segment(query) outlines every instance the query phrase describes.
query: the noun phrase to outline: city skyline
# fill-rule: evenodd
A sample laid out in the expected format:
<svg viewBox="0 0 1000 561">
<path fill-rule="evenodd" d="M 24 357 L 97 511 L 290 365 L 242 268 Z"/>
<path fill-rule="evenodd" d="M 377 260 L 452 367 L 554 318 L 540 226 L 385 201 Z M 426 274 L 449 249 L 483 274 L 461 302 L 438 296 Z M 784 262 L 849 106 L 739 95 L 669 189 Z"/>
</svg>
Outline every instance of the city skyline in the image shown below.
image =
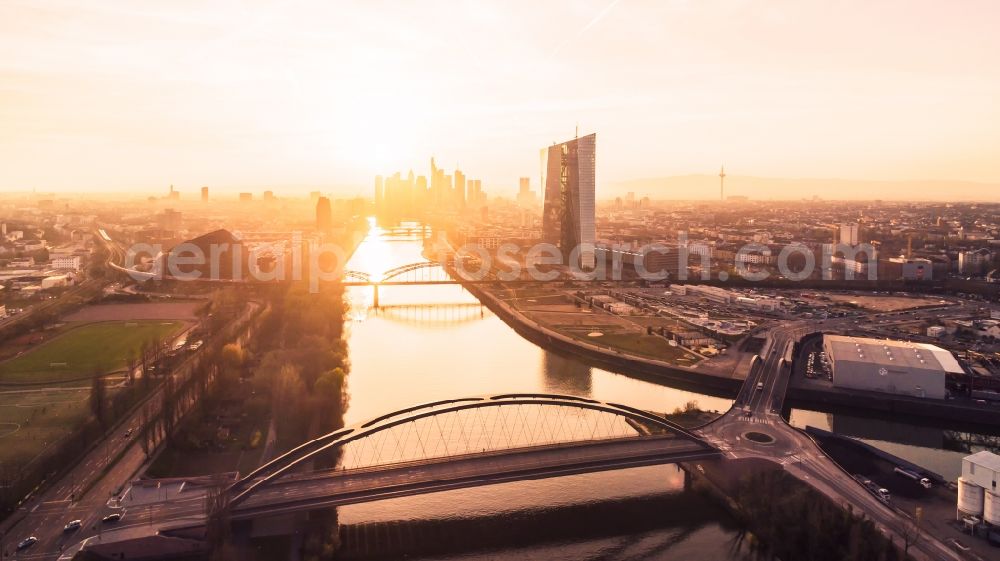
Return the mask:
<svg viewBox="0 0 1000 561">
<path fill-rule="evenodd" d="M 928 0 L 602 0 L 508 1 L 10 0 L 0 3 L 0 387 L 0 559 L 194 561 L 547 559 L 956 561 L 994 559 L 1000 540 L 1000 149 L 1000 64 L 1000 3 L 977 0 L 948 5 Z"/>
<path fill-rule="evenodd" d="M 516 188 L 517 178 L 532 172 L 531 148 L 568 136 L 574 124 L 602 132 L 602 165 L 597 194 L 618 182 L 712 172 L 727 164 L 727 190 L 739 195 L 739 176 L 783 178 L 841 178 L 873 181 L 977 181 L 988 185 L 968 187 L 967 200 L 1000 182 L 993 160 L 1000 146 L 989 124 L 996 121 L 1000 74 L 989 59 L 1000 40 L 987 29 L 998 8 L 989 2 L 969 4 L 965 10 L 941 10 L 937 4 L 894 2 L 836 10 L 819 3 L 650 3 L 615 1 L 538 8 L 525 4 L 490 4 L 476 10 L 440 4 L 396 8 L 389 18 L 377 7 L 306 4 L 299 9 L 162 6 L 138 8 L 122 3 L 82 4 L 7 3 L 0 10 L 0 47 L 19 56 L 0 58 L 3 163 L 0 186 L 5 191 L 112 192 L 152 190 L 168 184 L 210 187 L 219 193 L 267 188 L 303 192 L 322 186 L 346 195 L 370 190 L 370 178 L 382 169 L 403 169 L 431 153 L 447 154 L 481 173 L 486 188 Z M 469 32 L 461 50 L 429 32 L 440 21 Z M 934 192 L 899 194 L 868 190 L 871 197 L 933 199 Z M 795 198 L 796 189 L 783 187 L 752 197 Z M 557 23 L 571 31 L 558 41 L 542 31 Z M 414 83 L 431 75 L 424 88 L 389 88 L 385 82 Z M 716 198 L 714 189 L 690 198 Z"/>
</svg>

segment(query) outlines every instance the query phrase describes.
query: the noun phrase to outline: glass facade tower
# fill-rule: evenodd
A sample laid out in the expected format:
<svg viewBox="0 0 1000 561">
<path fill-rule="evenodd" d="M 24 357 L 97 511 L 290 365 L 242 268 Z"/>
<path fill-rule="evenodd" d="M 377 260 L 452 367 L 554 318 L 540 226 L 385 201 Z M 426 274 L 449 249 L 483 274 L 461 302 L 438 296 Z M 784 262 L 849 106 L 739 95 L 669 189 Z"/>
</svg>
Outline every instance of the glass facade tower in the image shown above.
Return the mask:
<svg viewBox="0 0 1000 561">
<path fill-rule="evenodd" d="M 545 190 L 542 232 L 543 241 L 560 247 L 564 263 L 589 270 L 595 267 L 594 243 L 595 239 L 595 165 L 596 133 L 566 142 L 550 146 L 545 153 L 543 185 Z M 571 264 L 570 258 L 577 262 Z"/>
</svg>

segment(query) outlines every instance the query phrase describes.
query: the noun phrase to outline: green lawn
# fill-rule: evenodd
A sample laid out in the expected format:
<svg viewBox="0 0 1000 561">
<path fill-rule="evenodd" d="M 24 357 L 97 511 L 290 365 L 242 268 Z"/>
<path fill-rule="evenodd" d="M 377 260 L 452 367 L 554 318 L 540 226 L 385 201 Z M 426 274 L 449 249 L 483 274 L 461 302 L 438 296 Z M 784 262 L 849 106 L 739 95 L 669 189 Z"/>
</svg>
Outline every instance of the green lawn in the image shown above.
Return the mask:
<svg viewBox="0 0 1000 561">
<path fill-rule="evenodd" d="M 625 333 L 607 333 L 600 337 L 590 338 L 585 336 L 575 335 L 580 339 L 589 343 L 607 346 L 629 353 L 672 362 L 684 357 L 693 357 L 680 348 L 670 346 L 665 338 L 639 333 L 627 332 Z"/>
<path fill-rule="evenodd" d="M 108 372 L 120 369 L 126 366 L 130 351 L 138 354 L 144 342 L 157 338 L 165 338 L 176 334 L 184 324 L 178 321 L 136 321 L 132 322 L 103 322 L 88 324 L 75 328 L 20 356 L 0 363 L 0 382 L 17 383 L 51 383 L 56 384 L 89 376 L 98 370 Z"/>
<path fill-rule="evenodd" d="M 19 466 L 28 462 L 44 450 L 67 435 L 90 415 L 89 402 L 89 384 L 81 388 L 49 389 L 30 390 L 26 392 L 0 394 L 0 464 L 11 466 Z"/>
</svg>

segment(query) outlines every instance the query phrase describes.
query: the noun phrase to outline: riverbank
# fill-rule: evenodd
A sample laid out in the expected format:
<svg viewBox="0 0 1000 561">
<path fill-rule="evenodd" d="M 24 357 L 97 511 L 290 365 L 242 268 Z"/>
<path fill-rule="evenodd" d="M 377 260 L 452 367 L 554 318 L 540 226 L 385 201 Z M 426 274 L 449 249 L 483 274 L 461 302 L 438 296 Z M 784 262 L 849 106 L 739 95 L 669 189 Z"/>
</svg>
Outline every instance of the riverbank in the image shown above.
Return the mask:
<svg viewBox="0 0 1000 561">
<path fill-rule="evenodd" d="M 721 372 L 711 370 L 710 364 L 703 363 L 691 368 L 632 354 L 620 349 L 612 349 L 585 342 L 558 332 L 532 319 L 499 298 L 483 285 L 463 283 L 464 288 L 522 337 L 535 344 L 558 353 L 582 359 L 596 366 L 627 375 L 660 382 L 669 381 L 672 387 L 709 394 L 717 397 L 734 398 L 745 380 L 739 371 Z M 923 421 L 945 421 L 958 428 L 994 431 L 1000 430 L 1000 408 L 952 401 L 922 399 L 876 392 L 805 387 L 793 378 L 787 390 L 785 408 L 799 408 L 830 412 L 850 412 L 869 415 L 876 414 Z"/>
<path fill-rule="evenodd" d="M 934 400 L 866 391 L 837 389 L 813 389 L 796 386 L 793 380 L 788 390 L 785 406 L 834 413 L 877 414 L 899 420 L 906 419 L 925 423 L 936 421 L 932 426 L 939 427 L 942 420 L 951 428 L 997 433 L 1000 429 L 1000 407 L 994 406 L 962 403 L 948 400 Z"/>
<path fill-rule="evenodd" d="M 574 549 L 588 549 L 636 535 L 654 536 L 669 533 L 687 537 L 695 532 L 720 525 L 726 534 L 737 534 L 740 529 L 722 507 L 689 491 L 684 490 L 555 506 L 538 506 L 513 512 L 494 512 L 489 514 L 422 519 L 389 520 L 344 524 L 338 527 L 340 548 L 336 559 L 349 560 L 399 559 L 404 557 L 431 558 L 467 554 L 474 558 L 491 559 L 495 555 L 523 555 L 529 558 L 565 559 L 573 556 L 567 552 L 557 553 L 548 548 L 571 542 Z"/>
<path fill-rule="evenodd" d="M 526 317 L 520 312 L 498 298 L 482 285 L 463 283 L 464 288 L 517 333 L 532 343 L 565 355 L 583 359 L 597 366 L 622 374 L 670 381 L 672 386 L 682 389 L 706 393 L 717 397 L 734 398 L 744 381 L 734 373 L 713 372 L 702 364 L 697 368 L 687 368 L 649 358 L 630 355 L 620 350 L 612 350 L 583 342 L 557 332 Z"/>
</svg>

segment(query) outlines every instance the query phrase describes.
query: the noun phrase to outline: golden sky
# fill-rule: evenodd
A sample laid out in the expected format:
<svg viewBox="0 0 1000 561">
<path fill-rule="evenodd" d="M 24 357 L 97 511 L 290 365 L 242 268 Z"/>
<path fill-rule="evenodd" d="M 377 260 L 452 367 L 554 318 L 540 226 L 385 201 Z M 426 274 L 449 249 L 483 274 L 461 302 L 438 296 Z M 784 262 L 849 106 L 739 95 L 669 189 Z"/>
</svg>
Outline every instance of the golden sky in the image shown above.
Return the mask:
<svg viewBox="0 0 1000 561">
<path fill-rule="evenodd" d="M 202 184 L 218 187 L 346 186 L 367 193 L 373 175 L 400 169 L 425 173 L 431 154 L 448 169 L 457 164 L 489 186 L 515 186 L 518 175 L 536 175 L 540 147 L 580 132 L 598 132 L 598 182 L 716 171 L 722 162 L 731 174 L 783 177 L 1000 181 L 1000 1 L 768 0 L 397 1 L 3 0 L 0 4 L 0 191 L 32 189 L 70 191 L 153 190 L 172 183 L 191 191 Z"/>
</svg>

